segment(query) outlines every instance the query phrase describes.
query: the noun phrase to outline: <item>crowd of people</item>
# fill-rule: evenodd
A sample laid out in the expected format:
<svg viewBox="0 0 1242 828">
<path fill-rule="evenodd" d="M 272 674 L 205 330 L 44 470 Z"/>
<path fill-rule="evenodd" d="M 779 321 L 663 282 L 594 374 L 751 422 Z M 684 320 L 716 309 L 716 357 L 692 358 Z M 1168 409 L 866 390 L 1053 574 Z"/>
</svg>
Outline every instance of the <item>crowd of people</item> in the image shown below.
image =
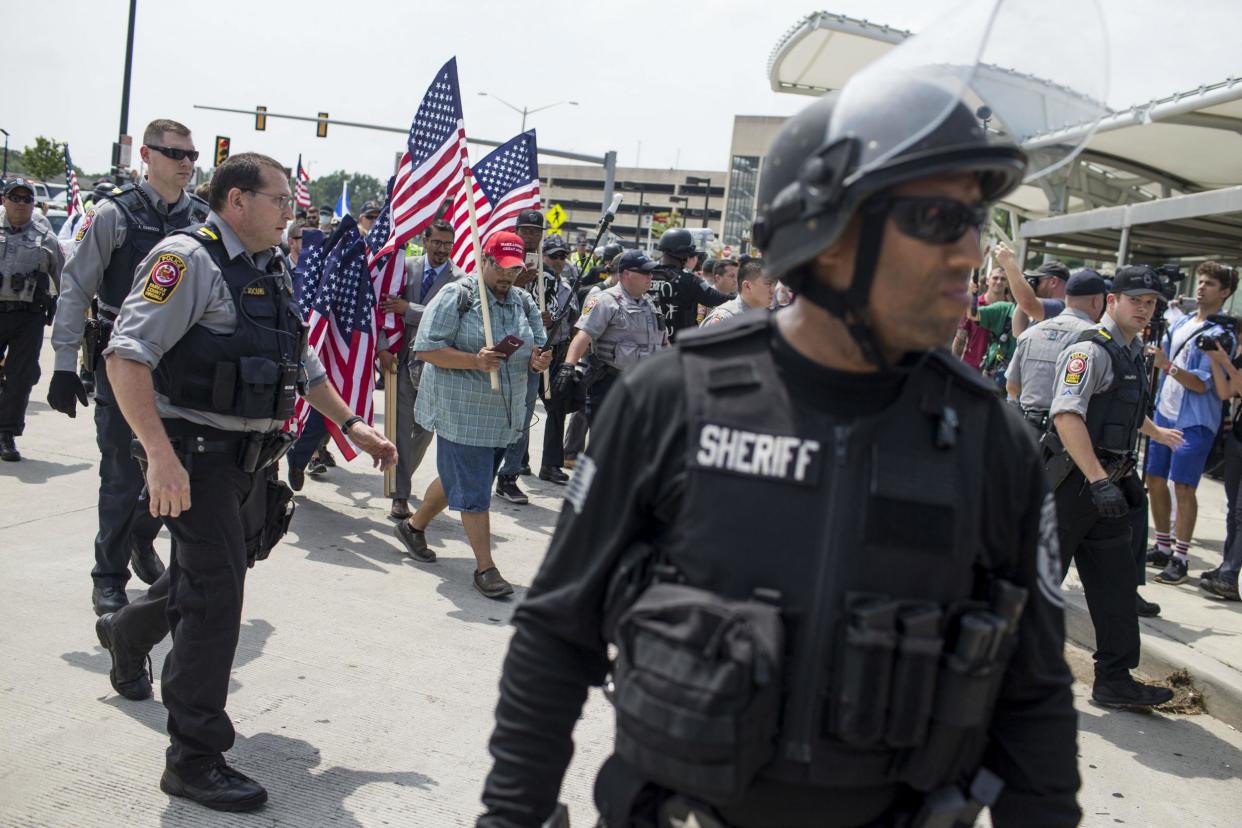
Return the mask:
<svg viewBox="0 0 1242 828">
<path fill-rule="evenodd" d="M 32 188 L 20 178 L 4 184 L 3 234 L 31 241 L 6 247 L 0 297 L 0 348 L 8 348 L 0 410 L 0 457 L 15 462 L 45 323 L 56 355 L 48 405 L 71 417 L 92 398 L 102 464 L 91 600 L 115 691 L 133 701 L 153 695 L 146 653 L 168 633 L 175 639 L 161 678 L 171 741 L 161 789 L 221 810 L 251 810 L 267 800 L 262 786 L 224 762 L 235 736 L 225 706 L 247 567 L 267 556 L 287 528 L 294 494 L 336 462 L 327 444 L 333 428 L 395 477 L 388 513 L 406 555 L 432 565 L 432 521 L 446 510 L 458 512 L 475 561 L 473 588 L 490 600 L 514 593 L 498 564 L 489 521 L 492 496 L 523 506 L 523 475 L 563 487 L 567 506 L 539 580 L 516 615 L 517 633 L 504 671 L 483 825 L 536 824 L 547 816 L 585 686 L 616 670 L 619 710 L 619 761 L 605 766 L 602 811 L 658 781 L 667 803 L 748 826 L 767 808 L 822 809 L 828 789 L 804 780 L 861 745 L 886 761 L 902 752 L 901 776 L 850 794 L 860 825 L 898 805 L 897 782 L 929 795 L 965 781 L 987 786 L 979 755 L 960 749 L 992 715 L 1049 736 L 1028 768 L 996 751 L 989 758 L 1010 786 L 1004 798 L 960 804 L 1018 812 L 1036 796 L 1066 824 L 1074 812 L 1073 713 L 1063 652 L 1060 582 L 1075 561 L 1098 634 L 1093 698 L 1105 705 L 1146 708 L 1169 700 L 1169 690 L 1137 681 L 1138 617 L 1160 611 L 1136 592 L 1150 566 L 1161 584 L 1184 583 L 1198 508 L 1195 494 L 1230 399 L 1242 393 L 1236 322 L 1220 313 L 1239 285 L 1235 270 L 1211 261 L 1195 268 L 1195 300 L 1169 303 L 1167 274 L 1140 264 L 1103 274 L 1050 261 L 1026 273 L 1009 245 L 997 246 L 990 271 L 978 251 L 979 215 L 1020 181 L 1027 159 L 1016 147 L 993 147 L 964 109 L 896 179 L 832 177 L 841 199 L 785 209 L 806 191 L 807 164 L 776 165 L 762 184 L 761 257 L 711 258 L 684 229 L 666 230 L 654 251 L 570 243 L 532 209 L 483 240 L 474 272 L 453 265 L 454 224 L 434 219 L 405 259 L 402 290 L 375 298 L 376 312 L 399 315 L 404 336 L 379 343 L 374 367 L 397 402 L 391 441 L 345 404 L 304 335 L 309 309 L 303 235 L 332 229 L 323 211 L 297 215 L 287 170 L 269 157 L 246 152 L 224 161 L 197 195 L 186 190 L 197 153 L 188 127 L 156 119 L 143 132 L 144 179 L 107 192 L 73 225 L 70 257 L 30 216 Z M 1235 601 L 1242 548 L 1242 418 L 1233 418 L 1224 455 L 1231 517 L 1223 564 L 1199 577 L 1207 595 Z M 724 778 L 710 776 L 690 724 L 705 701 L 685 688 L 697 682 L 741 736 Z M 724 503 L 764 496 L 782 493 L 765 528 L 694 519 Z M 824 135 L 831 95 L 790 122 L 772 153 L 800 162 L 806 135 Z M 800 554 L 823 547 L 863 551 L 855 573 L 816 564 L 813 583 Z M 932 264 L 977 278 L 964 317 L 960 290 L 918 281 Z M 772 671 L 800 678 L 787 692 L 794 709 L 828 711 L 778 721 Z M 434 439 L 436 476 L 413 507 L 412 477 Z M 1038 723 L 1012 703 L 1016 685 L 1049 707 Z M 927 159 L 960 159 L 964 141 L 986 159 L 959 172 Z M 933 579 L 912 563 L 930 551 L 953 563 Z M 298 394 L 315 409 L 300 432 L 287 430 Z M 152 546 L 162 524 L 174 538 L 167 568 Z M 812 622 L 786 629 L 773 607 L 794 607 Z M 132 604 L 124 591 L 131 571 L 152 587 Z M 758 766 L 775 766 L 770 789 L 747 787 Z M 644 588 L 614 614 L 615 592 L 633 581 Z M 836 672 L 818 669 L 835 635 L 841 640 Z M 368 202 L 356 221 L 365 235 L 382 211 Z M 542 411 L 543 445 L 531 447 L 531 422 Z M 675 726 L 656 734 L 649 725 L 657 709 Z M 851 224 L 852 210 L 873 198 L 882 204 Z M 604 642 L 621 646 L 611 668 Z"/>
</svg>

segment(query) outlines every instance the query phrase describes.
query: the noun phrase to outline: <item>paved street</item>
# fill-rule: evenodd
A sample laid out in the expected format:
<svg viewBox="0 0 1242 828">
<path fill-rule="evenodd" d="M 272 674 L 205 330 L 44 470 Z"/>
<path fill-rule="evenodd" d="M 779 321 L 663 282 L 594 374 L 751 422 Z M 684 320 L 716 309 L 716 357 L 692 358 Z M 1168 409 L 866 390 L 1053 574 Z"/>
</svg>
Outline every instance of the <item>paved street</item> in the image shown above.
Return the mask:
<svg viewBox="0 0 1242 828">
<path fill-rule="evenodd" d="M 489 759 L 486 748 L 511 611 L 534 575 L 559 508 L 558 487 L 522 477 L 533 503 L 521 508 L 496 500 L 493 521 L 499 567 L 519 588 L 514 602 L 492 603 L 471 588 L 472 559 L 456 517 L 438 519 L 428 533 L 440 562 L 418 566 L 403 558 L 386 517 L 380 476 L 361 461 L 307 482 L 287 541 L 251 573 L 229 707 L 240 735 L 231 760 L 269 787 L 271 803 L 255 816 L 224 816 L 164 796 L 156 786 L 163 762 L 164 716 L 158 701 L 134 703 L 117 698 L 107 683 L 108 658 L 95 641 L 89 597 L 97 479 L 92 419 L 67 420 L 42 403 L 51 366 L 51 348 L 44 347 L 44 380 L 35 390 L 27 434 L 18 442 L 26 461 L 0 464 L 0 549 L 9 578 L 1 609 L 0 824 L 18 826 L 451 826 L 472 824 Z M 1208 716 L 1136 715 L 1091 707 L 1078 685 L 1086 826 L 1236 826 L 1242 794 L 1242 735 Z M 595 692 L 576 733 L 578 750 L 563 791 L 577 826 L 591 825 L 590 784 L 611 740 L 610 710 Z M 414 485 L 419 492 L 434 474 L 430 455 Z M 1084 676 L 1084 655 L 1073 652 L 1076 671 Z M 157 672 L 168 644 L 152 653 Z"/>
</svg>

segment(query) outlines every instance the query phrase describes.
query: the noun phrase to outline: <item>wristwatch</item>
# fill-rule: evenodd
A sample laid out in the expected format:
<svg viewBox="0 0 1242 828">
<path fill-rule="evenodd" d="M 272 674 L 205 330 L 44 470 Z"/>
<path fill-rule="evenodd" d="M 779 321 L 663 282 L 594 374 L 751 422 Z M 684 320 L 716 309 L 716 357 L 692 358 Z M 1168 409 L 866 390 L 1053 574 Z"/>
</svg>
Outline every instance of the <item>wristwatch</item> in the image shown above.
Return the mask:
<svg viewBox="0 0 1242 828">
<path fill-rule="evenodd" d="M 1180 368 L 1176 365 L 1171 365 L 1168 371 L 1168 375 L 1171 377 L 1175 377 L 1180 371 Z"/>
<path fill-rule="evenodd" d="M 353 425 L 357 423 L 365 423 L 365 419 L 360 416 L 355 415 L 347 419 L 341 426 L 342 433 L 347 434 Z"/>
</svg>

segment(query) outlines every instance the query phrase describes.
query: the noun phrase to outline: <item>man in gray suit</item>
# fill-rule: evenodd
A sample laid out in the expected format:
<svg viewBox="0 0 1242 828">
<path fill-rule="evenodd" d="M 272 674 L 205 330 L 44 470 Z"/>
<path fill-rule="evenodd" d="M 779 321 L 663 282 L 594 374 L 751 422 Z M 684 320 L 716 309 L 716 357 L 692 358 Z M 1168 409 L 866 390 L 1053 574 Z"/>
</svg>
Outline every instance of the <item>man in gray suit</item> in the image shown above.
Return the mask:
<svg viewBox="0 0 1242 828">
<path fill-rule="evenodd" d="M 390 519 L 403 520 L 411 516 L 408 501 L 411 491 L 411 479 L 432 440 L 432 434 L 416 424 L 414 410 L 423 363 L 412 358 L 409 346 L 413 342 L 425 308 L 444 285 L 463 277 L 464 273 L 449 261 L 454 239 L 453 226 L 444 220 L 435 220 L 424 233 L 423 246 L 426 252 L 424 256 L 412 257 L 406 261 L 406 285 L 402 297 L 388 296 L 379 304 L 383 311 L 400 314 L 404 320 L 404 344 L 399 354 L 397 366 L 397 425 L 396 442 L 398 454 Z"/>
</svg>

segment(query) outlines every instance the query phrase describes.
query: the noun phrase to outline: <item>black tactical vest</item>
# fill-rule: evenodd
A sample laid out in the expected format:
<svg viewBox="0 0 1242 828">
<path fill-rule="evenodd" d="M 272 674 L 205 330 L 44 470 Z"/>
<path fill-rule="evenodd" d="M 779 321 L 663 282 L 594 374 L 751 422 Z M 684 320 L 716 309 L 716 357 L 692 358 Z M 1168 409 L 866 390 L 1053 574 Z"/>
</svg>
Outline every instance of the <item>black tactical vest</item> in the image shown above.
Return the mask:
<svg viewBox="0 0 1242 828">
<path fill-rule="evenodd" d="M 290 278 L 282 272 L 281 257 L 273 257 L 269 273 L 260 272 L 242 255 L 230 260 L 216 228 L 209 223 L 173 232 L 191 237 L 203 245 L 221 271 L 237 312 L 237 328 L 233 334 L 218 334 L 196 324 L 164 355 L 154 372 L 156 389 L 175 406 L 246 418 L 283 420 L 291 416 L 301 373 L 306 329 L 292 295 Z"/>
<path fill-rule="evenodd" d="M 1026 592 L 1002 579 L 1015 565 L 1013 550 L 988 548 L 981 512 L 989 418 L 1003 415 L 991 389 L 952 358 L 935 351 L 910 370 L 898 399 L 877 416 L 842 422 L 793 402 L 771 354 L 771 315 L 763 311 L 692 333 L 679 342 L 687 382 L 688 452 L 684 499 L 677 521 L 686 535 L 658 556 L 676 581 L 725 602 L 698 617 L 684 608 L 659 648 L 644 656 L 642 641 L 660 627 L 639 598 L 639 637 L 619 620 L 617 685 L 618 753 L 646 779 L 717 803 L 727 818 L 729 802 L 747 801 L 754 784 L 772 790 L 771 783 L 821 789 L 874 788 L 899 782 L 928 792 L 976 768 Z M 756 721 L 767 714 L 746 702 L 717 702 L 722 672 L 695 664 L 699 647 L 674 655 L 684 630 L 706 627 L 701 618 L 742 619 L 745 630 L 756 601 L 778 606 L 783 625 L 778 713 L 768 738 Z M 744 643 L 734 622 L 726 621 L 708 638 L 707 653 L 753 653 L 772 635 Z M 700 686 L 687 705 L 704 719 L 702 730 L 673 712 L 683 703 L 678 686 Z M 752 519 L 734 519 L 729 507 L 756 506 Z M 760 664 L 740 675 L 766 675 L 769 665 Z M 683 672 L 676 676 L 639 676 L 645 663 L 650 673 Z M 761 754 L 737 761 L 725 757 L 749 751 Z M 663 732 L 642 732 L 643 718 Z M 736 733 L 736 744 L 722 751 L 721 743 Z M 727 710 L 745 710 L 735 724 Z"/>
<path fill-rule="evenodd" d="M 1148 391 L 1146 372 L 1143 365 L 1131 357 L 1125 345 L 1119 342 L 1103 327 L 1086 330 L 1077 338 L 1077 342 L 1091 341 L 1101 346 L 1109 356 L 1113 373 L 1113 381 L 1110 387 L 1094 395 L 1089 402 L 1086 417 L 1087 428 L 1096 449 L 1115 453 L 1127 453 L 1135 450 L 1139 430 L 1146 414 Z"/>
<path fill-rule="evenodd" d="M 121 213 L 125 221 L 126 235 L 124 243 L 114 251 L 99 287 L 99 298 L 104 304 L 119 309 L 132 288 L 136 268 L 157 243 L 173 231 L 203 222 L 208 214 L 208 204 L 196 196 L 189 195 L 190 203 L 188 209 L 180 209 L 174 214 L 166 216 L 160 213 L 143 190 L 137 185 L 129 184 L 105 196 Z"/>
</svg>

